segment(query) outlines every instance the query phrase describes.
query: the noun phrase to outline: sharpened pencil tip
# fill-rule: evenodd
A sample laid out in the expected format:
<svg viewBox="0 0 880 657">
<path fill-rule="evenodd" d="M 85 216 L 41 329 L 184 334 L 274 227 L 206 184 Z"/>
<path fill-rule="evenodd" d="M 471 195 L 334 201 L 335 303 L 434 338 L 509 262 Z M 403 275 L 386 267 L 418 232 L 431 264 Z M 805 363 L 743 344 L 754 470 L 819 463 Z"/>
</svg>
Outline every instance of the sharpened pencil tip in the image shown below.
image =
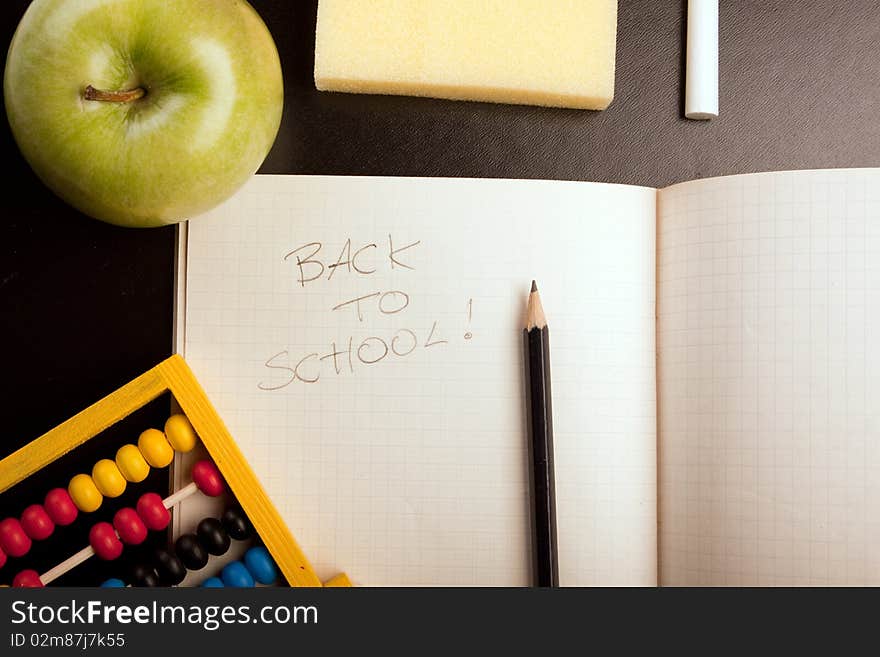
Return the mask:
<svg viewBox="0 0 880 657">
<path fill-rule="evenodd" d="M 528 296 L 526 311 L 526 329 L 529 330 L 533 328 L 544 328 L 547 324 L 536 282 L 532 280 L 531 292 Z"/>
</svg>

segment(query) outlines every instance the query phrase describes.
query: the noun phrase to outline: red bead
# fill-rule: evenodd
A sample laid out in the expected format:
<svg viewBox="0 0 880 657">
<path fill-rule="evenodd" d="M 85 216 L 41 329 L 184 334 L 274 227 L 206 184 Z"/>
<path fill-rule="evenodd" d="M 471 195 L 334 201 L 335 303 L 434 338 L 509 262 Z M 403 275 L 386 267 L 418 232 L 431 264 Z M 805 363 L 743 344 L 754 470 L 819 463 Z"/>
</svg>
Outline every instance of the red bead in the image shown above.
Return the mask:
<svg viewBox="0 0 880 657">
<path fill-rule="evenodd" d="M 47 493 L 44 504 L 45 509 L 51 519 L 56 525 L 63 526 L 68 526 L 74 522 L 78 514 L 78 510 L 68 492 L 65 488 L 55 488 Z"/>
<path fill-rule="evenodd" d="M 18 557 L 24 556 L 30 549 L 32 544 L 31 539 L 27 536 L 18 519 L 12 518 L 8 518 L 0 522 L 0 549 L 6 552 L 9 556 Z"/>
<path fill-rule="evenodd" d="M 25 532 L 31 539 L 39 541 L 44 540 L 50 536 L 54 530 L 54 524 L 47 512 L 40 504 L 33 504 L 25 509 L 21 517 L 21 524 Z"/>
<path fill-rule="evenodd" d="M 103 560 L 113 560 L 119 557 L 122 553 L 123 549 L 123 545 L 117 536 L 112 525 L 106 522 L 99 522 L 92 527 L 89 533 L 89 542 L 98 557 Z"/>
<path fill-rule="evenodd" d="M 7 557 L 5 553 L 1 548 L 0 550 L 0 569 L 2 569 L 5 564 L 7 560 Z"/>
<path fill-rule="evenodd" d="M 213 462 L 209 460 L 201 460 L 194 465 L 192 469 L 192 478 L 200 491 L 209 496 L 214 497 L 218 496 L 223 493 L 225 486 L 222 477 Z"/>
<path fill-rule="evenodd" d="M 113 522 L 113 526 L 118 533 L 122 542 L 128 545 L 138 545 L 146 539 L 147 535 L 147 527 L 133 508 L 122 508 L 114 515 Z"/>
<path fill-rule="evenodd" d="M 136 507 L 137 513 L 148 529 L 155 531 L 159 531 L 165 529 L 168 525 L 170 521 L 170 515 L 168 511 L 164 506 L 162 502 L 162 498 L 156 493 L 146 493 L 139 498 Z"/>
<path fill-rule="evenodd" d="M 13 586 L 21 588 L 40 588 L 44 586 L 38 573 L 34 570 L 28 570 L 20 571 L 13 579 Z"/>
</svg>

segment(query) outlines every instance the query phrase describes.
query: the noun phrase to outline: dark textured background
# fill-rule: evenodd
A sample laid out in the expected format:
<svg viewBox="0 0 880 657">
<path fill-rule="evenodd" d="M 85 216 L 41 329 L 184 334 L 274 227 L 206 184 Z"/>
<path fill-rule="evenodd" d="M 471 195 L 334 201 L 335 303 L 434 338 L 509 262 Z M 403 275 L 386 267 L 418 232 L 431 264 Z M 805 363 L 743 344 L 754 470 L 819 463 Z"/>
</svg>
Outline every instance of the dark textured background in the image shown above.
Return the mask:
<svg viewBox="0 0 880 657">
<path fill-rule="evenodd" d="M 753 0 L 721 3 L 720 118 L 707 123 L 682 120 L 684 19 L 684 0 L 620 1 L 615 101 L 604 113 L 394 97 L 353 96 L 315 92 L 312 77 L 316 1 L 254 0 L 276 40 L 285 74 L 286 106 L 279 138 L 261 171 L 270 173 L 504 177 L 579 179 L 660 186 L 693 178 L 763 170 L 878 165 L 880 160 L 880 8 L 876 0 L 828 1 Z M 146 230 L 121 229 L 89 220 L 61 203 L 37 180 L 19 154 L 4 118 L 0 123 L 4 178 L 0 227 L 0 387 L 0 456 L 6 455 L 166 357 L 171 350 L 174 228 Z M 29 0 L 2 0 L 0 14 L 4 51 Z"/>
</svg>

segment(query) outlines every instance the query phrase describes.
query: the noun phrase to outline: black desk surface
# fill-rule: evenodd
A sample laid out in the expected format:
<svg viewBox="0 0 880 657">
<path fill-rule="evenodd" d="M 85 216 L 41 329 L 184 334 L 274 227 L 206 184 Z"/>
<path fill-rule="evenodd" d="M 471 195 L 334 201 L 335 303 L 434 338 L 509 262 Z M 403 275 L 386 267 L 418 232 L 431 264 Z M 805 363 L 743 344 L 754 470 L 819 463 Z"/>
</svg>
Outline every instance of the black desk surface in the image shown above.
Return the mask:
<svg viewBox="0 0 880 657">
<path fill-rule="evenodd" d="M 607 111 L 590 112 L 393 97 L 354 96 L 316 92 L 312 80 L 316 0 L 253 0 L 279 45 L 286 82 L 286 107 L 279 137 L 261 171 L 270 173 L 504 177 L 576 179 L 660 186 L 692 178 L 765 170 L 879 165 L 880 159 L 880 9 L 875 0 L 824 1 L 754 0 L 721 3 L 720 117 L 708 123 L 683 120 L 684 0 L 620 1 L 615 100 Z M 17 151 L 5 119 L 0 124 L 5 189 L 0 222 L 0 346 L 3 355 L 0 382 L 0 457 L 8 454 L 163 359 L 171 353 L 174 229 L 124 230 L 87 219 L 58 201 L 35 177 Z M 3 0 L 0 9 L 4 52 L 29 0 Z"/>
</svg>

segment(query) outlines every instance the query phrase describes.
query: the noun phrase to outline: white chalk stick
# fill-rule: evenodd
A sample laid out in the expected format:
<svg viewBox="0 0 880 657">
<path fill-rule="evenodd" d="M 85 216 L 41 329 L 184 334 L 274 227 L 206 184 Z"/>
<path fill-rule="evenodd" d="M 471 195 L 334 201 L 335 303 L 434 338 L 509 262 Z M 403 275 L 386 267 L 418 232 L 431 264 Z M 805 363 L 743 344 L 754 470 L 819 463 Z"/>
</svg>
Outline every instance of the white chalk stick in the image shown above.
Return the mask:
<svg viewBox="0 0 880 657">
<path fill-rule="evenodd" d="M 685 100 L 685 114 L 687 118 L 702 120 L 718 117 L 718 57 L 719 5 L 718 0 L 689 0 L 687 18 L 686 91 Z"/>
</svg>

